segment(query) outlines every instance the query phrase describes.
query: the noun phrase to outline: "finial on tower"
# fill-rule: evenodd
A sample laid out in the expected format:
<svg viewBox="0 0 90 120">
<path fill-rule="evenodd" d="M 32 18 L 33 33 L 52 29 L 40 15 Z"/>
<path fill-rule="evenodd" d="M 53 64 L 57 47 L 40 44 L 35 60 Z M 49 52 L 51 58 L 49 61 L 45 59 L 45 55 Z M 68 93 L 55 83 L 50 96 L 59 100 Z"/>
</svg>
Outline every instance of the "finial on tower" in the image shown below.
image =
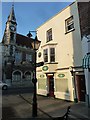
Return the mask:
<svg viewBox="0 0 90 120">
<path fill-rule="evenodd" d="M 13 8 L 14 6 L 14 0 L 13 0 L 12 5 Z"/>
</svg>

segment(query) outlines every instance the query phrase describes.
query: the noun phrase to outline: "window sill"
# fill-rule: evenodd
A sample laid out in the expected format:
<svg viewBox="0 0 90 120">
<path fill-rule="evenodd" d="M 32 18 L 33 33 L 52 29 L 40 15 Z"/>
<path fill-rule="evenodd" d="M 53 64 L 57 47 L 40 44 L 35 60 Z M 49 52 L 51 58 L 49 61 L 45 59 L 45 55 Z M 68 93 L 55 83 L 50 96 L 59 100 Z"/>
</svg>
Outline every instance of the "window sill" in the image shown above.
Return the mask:
<svg viewBox="0 0 90 120">
<path fill-rule="evenodd" d="M 52 38 L 51 40 L 45 42 L 47 43 L 53 40 Z"/>
<path fill-rule="evenodd" d="M 47 63 L 43 63 L 46 64 L 58 64 L 58 62 L 45 62 Z"/>
<path fill-rule="evenodd" d="M 75 29 L 73 29 L 71 30 L 66 32 L 65 34 L 67 34 L 73 31 L 75 31 Z"/>
</svg>

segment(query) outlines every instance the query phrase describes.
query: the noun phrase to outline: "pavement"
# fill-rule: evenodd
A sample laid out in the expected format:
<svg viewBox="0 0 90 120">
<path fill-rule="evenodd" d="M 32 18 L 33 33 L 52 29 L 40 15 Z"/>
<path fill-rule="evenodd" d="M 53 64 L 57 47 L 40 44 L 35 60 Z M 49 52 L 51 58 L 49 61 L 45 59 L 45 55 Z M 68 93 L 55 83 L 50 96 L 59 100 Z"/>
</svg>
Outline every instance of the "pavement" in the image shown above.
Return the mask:
<svg viewBox="0 0 90 120">
<path fill-rule="evenodd" d="M 38 107 L 37 111 L 38 115 L 37 118 L 33 118 L 32 115 L 32 96 L 33 98 L 32 94 L 28 93 L 23 94 L 17 95 L 17 98 L 15 97 L 12 98 L 12 95 L 10 99 L 10 94 L 9 97 L 9 101 L 11 105 L 12 103 L 13 107 L 10 107 L 8 104 L 5 108 L 5 105 L 2 110 L 3 116 L 4 116 L 2 120 L 9 120 L 9 118 L 14 118 L 13 120 L 20 120 L 20 118 L 24 120 L 24 119 L 27 120 L 32 120 L 36 119 L 40 120 L 41 119 L 50 120 L 54 118 L 62 116 L 66 113 L 67 109 L 68 106 L 72 106 L 71 107 L 69 115 L 69 120 L 73 120 L 71 119 L 78 120 L 90 120 L 90 108 L 88 108 L 84 102 L 75 103 L 73 102 L 63 100 L 54 98 L 48 97 L 37 95 L 37 99 Z M 15 99 L 13 100 L 17 99 L 18 98 L 18 103 L 17 107 L 16 104 L 11 100 Z M 8 96 L 7 96 L 3 99 L 8 99 Z M 22 98 L 22 102 L 21 100 Z M 13 114 L 13 117 L 12 116 Z"/>
</svg>

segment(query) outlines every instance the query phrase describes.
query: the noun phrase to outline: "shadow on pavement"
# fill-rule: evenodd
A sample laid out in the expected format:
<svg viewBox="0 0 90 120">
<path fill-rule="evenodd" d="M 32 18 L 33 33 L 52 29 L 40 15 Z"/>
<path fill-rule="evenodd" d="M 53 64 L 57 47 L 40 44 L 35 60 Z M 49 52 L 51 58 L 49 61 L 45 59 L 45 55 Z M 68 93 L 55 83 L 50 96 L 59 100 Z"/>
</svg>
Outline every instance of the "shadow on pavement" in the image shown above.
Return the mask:
<svg viewBox="0 0 90 120">
<path fill-rule="evenodd" d="M 15 116 L 15 112 L 13 108 L 11 107 L 3 107 L 2 110 L 2 119 L 7 119 L 8 120 L 8 118 L 11 118 Z"/>
</svg>

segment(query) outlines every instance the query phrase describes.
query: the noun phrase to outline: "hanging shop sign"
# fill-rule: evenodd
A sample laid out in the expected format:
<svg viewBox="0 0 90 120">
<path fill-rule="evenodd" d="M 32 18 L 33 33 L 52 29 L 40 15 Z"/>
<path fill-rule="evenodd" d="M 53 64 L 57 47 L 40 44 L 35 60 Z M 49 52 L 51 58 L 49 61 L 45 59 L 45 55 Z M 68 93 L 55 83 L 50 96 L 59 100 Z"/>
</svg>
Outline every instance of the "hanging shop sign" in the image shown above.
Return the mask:
<svg viewBox="0 0 90 120">
<path fill-rule="evenodd" d="M 58 77 L 62 78 L 65 77 L 65 74 L 58 74 Z"/>
<path fill-rule="evenodd" d="M 43 66 L 42 69 L 43 71 L 47 71 L 48 70 L 48 66 Z"/>
</svg>

